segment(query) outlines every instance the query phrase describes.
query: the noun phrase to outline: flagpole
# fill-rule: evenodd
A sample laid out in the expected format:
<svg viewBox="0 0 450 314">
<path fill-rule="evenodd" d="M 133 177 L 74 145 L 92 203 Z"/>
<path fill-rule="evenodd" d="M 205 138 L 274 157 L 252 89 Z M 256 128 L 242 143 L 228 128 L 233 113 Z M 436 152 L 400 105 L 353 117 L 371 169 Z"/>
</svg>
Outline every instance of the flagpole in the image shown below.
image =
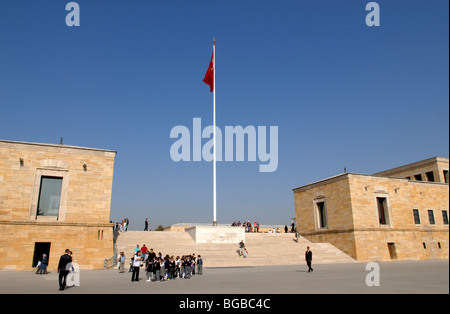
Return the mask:
<svg viewBox="0 0 450 314">
<path fill-rule="evenodd" d="M 216 92 L 216 87 L 215 78 L 216 72 L 215 61 L 216 57 L 215 52 L 215 38 L 213 38 L 213 74 L 213 87 L 214 85 L 213 92 L 213 135 L 214 139 L 213 143 L 214 147 L 213 154 L 213 226 L 217 226 L 217 222 L 216 213 L 217 209 L 216 186 L 216 150 L 217 152 L 216 145 L 216 96 L 215 98 Z"/>
</svg>

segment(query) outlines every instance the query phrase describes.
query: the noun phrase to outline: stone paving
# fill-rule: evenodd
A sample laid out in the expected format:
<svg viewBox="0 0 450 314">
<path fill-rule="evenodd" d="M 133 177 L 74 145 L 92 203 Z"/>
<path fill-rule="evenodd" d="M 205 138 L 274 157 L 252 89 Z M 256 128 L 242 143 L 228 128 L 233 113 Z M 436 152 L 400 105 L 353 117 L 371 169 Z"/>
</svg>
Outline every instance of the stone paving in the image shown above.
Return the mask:
<svg viewBox="0 0 450 314">
<path fill-rule="evenodd" d="M 116 270 L 80 270 L 80 286 L 68 287 L 63 291 L 58 291 L 58 275 L 55 270 L 45 275 L 37 275 L 32 272 L 0 272 L 0 294 L 128 294 L 243 294 L 376 294 L 380 293 L 389 294 L 421 294 L 425 293 L 442 294 L 449 294 L 449 260 L 430 260 L 428 261 L 382 262 L 378 263 L 380 271 L 380 285 L 368 287 L 366 283 L 366 277 L 370 275 L 371 270 L 366 270 L 366 263 L 337 264 L 313 264 L 314 272 L 308 274 L 306 265 L 268 266 L 224 268 L 204 268 L 203 275 L 197 275 L 189 279 L 179 279 L 163 282 L 146 282 L 145 271 L 140 271 L 140 282 L 131 282 L 131 272 L 120 273 Z"/>
</svg>

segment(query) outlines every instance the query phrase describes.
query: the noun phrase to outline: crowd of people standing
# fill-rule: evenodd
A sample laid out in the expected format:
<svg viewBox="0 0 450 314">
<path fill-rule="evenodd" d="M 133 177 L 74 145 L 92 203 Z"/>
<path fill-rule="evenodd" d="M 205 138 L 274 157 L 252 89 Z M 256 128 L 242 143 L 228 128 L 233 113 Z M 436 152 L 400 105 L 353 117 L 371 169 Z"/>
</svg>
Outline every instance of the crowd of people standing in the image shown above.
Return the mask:
<svg viewBox="0 0 450 314">
<path fill-rule="evenodd" d="M 233 222 L 231 225 L 231 226 L 236 227 L 241 227 L 241 226 L 245 228 L 245 232 L 259 232 L 260 227 L 259 222 L 255 221 L 254 221 L 253 225 L 249 221 L 242 223 L 239 220 L 238 222 L 234 221 Z"/>
<path fill-rule="evenodd" d="M 123 218 L 121 222 L 116 222 L 114 228 L 114 230 L 121 232 L 126 232 L 128 230 L 130 221 L 129 220 L 128 218 Z"/>
<path fill-rule="evenodd" d="M 188 255 L 178 256 L 174 257 L 167 254 L 164 257 L 160 251 L 157 255 L 151 248 L 149 251 L 145 244 L 140 248 L 137 244 L 134 254 L 130 262 L 129 272 L 132 272 L 131 282 L 139 281 L 139 274 L 141 269 L 145 270 L 147 279 L 146 282 L 160 282 L 178 279 L 189 279 L 196 274 L 201 275 L 203 274 L 203 260 L 201 256 L 196 257 L 195 253 Z M 121 273 L 125 272 L 125 268 L 126 258 L 124 252 L 120 252 L 118 259 L 118 268 Z"/>
</svg>

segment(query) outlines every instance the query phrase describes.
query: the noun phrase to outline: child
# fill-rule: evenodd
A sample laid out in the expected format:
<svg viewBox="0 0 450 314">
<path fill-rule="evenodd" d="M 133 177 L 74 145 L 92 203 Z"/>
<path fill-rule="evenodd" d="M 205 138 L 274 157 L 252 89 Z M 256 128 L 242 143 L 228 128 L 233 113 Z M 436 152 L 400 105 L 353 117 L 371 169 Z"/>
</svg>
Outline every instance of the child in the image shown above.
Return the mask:
<svg viewBox="0 0 450 314">
<path fill-rule="evenodd" d="M 147 278 L 148 276 L 147 282 L 151 282 L 152 281 L 153 273 L 154 263 L 154 259 L 150 260 L 151 259 L 147 259 L 146 263 L 147 263 L 146 271 L 147 273 Z"/>
<path fill-rule="evenodd" d="M 165 273 L 166 275 L 165 268 L 165 262 L 161 257 L 159 261 L 160 265 L 160 280 L 161 282 L 165 280 Z"/>
<path fill-rule="evenodd" d="M 198 275 L 202 275 L 202 269 L 203 263 L 201 255 L 198 256 L 197 265 L 197 273 Z"/>
<path fill-rule="evenodd" d="M 191 275 L 191 263 L 190 256 L 187 256 L 185 260 L 185 273 L 186 273 L 185 277 L 186 279 L 190 279 Z"/>
<path fill-rule="evenodd" d="M 185 271 L 186 273 L 185 265 L 186 267 L 185 260 L 185 256 L 183 255 L 180 261 L 180 278 L 185 278 Z"/>
<path fill-rule="evenodd" d="M 174 280 L 176 279 L 175 272 L 176 266 L 175 261 L 173 256 L 172 255 L 169 261 L 169 280 Z"/>
<path fill-rule="evenodd" d="M 175 277 L 181 278 L 181 273 L 180 275 L 181 267 L 181 261 L 179 256 L 177 256 L 175 262 L 176 269 L 175 270 Z"/>
<path fill-rule="evenodd" d="M 154 258 L 154 262 L 153 275 L 154 273 L 153 277 L 155 282 L 159 282 L 160 280 L 160 260 L 156 258 Z"/>
</svg>

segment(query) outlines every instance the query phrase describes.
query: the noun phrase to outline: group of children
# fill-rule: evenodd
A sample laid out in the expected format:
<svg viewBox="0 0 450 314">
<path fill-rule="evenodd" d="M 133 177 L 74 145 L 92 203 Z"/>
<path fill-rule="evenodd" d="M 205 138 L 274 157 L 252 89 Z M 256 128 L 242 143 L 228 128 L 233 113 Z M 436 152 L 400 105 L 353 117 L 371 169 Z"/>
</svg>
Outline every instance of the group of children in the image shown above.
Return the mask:
<svg viewBox="0 0 450 314">
<path fill-rule="evenodd" d="M 145 262 L 145 267 L 147 278 L 147 282 L 157 282 L 169 280 L 174 280 L 178 278 L 185 279 L 189 279 L 197 272 L 198 275 L 202 275 L 203 260 L 200 254 L 196 260 L 195 254 L 191 255 L 184 255 L 180 258 L 179 256 L 176 257 L 167 255 L 163 258 L 159 257 L 149 257 Z"/>
</svg>

